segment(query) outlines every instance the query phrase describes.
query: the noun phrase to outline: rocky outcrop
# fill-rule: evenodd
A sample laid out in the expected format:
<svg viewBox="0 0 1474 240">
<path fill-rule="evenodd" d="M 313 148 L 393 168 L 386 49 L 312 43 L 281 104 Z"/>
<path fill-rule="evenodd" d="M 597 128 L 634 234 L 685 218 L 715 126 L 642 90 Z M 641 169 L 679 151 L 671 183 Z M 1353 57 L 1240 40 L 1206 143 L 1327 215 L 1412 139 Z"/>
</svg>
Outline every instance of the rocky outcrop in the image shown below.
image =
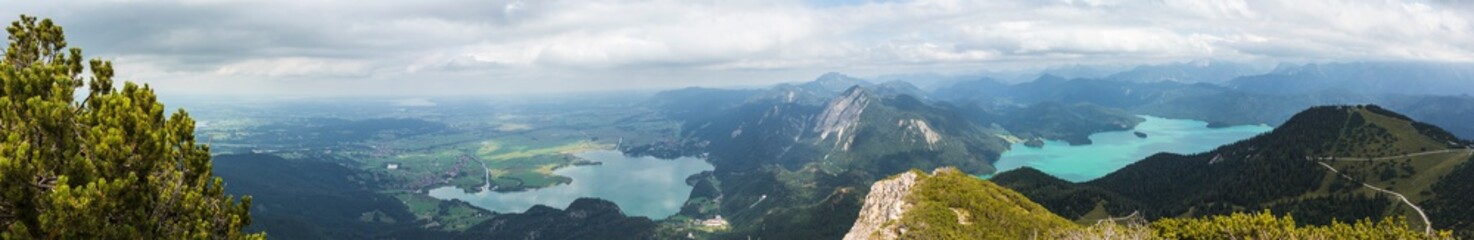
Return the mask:
<svg viewBox="0 0 1474 240">
<path fill-rule="evenodd" d="M 897 239 L 906 229 L 898 229 L 898 224 L 887 224 L 899 220 L 912 205 L 904 200 L 911 194 L 912 187 L 916 184 L 917 175 L 916 171 L 909 171 L 895 177 L 877 182 L 872 186 L 859 215 L 854 225 L 844 238 L 846 240 L 877 239 Z"/>
</svg>

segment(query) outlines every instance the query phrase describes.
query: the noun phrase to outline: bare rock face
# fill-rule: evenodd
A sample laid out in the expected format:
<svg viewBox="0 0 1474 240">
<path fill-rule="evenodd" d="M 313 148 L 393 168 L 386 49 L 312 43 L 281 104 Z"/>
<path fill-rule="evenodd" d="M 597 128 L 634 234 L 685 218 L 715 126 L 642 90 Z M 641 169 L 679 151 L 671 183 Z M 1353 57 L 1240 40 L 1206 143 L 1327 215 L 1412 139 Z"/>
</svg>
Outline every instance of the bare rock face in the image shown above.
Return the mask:
<svg viewBox="0 0 1474 240">
<path fill-rule="evenodd" d="M 880 239 L 896 239 L 907 229 L 899 229 L 898 224 L 886 224 L 899 220 L 902 216 L 912 205 L 904 200 L 911 194 L 912 187 L 916 184 L 917 176 L 916 172 L 910 171 L 889 179 L 876 182 L 871 188 L 867 195 L 858 218 L 854 225 L 843 239 L 847 240 Z"/>
<path fill-rule="evenodd" d="M 917 139 L 923 140 L 927 145 L 928 149 L 933 150 L 937 149 L 937 143 L 941 142 L 942 136 L 930 127 L 925 120 L 917 119 L 906 119 L 897 122 L 897 126 L 907 130 L 904 134 L 908 137 L 899 140 L 905 142 L 916 142 Z"/>
<path fill-rule="evenodd" d="M 862 88 L 854 87 L 842 96 L 831 101 L 819 116 L 813 130 L 818 133 L 821 141 L 828 139 L 832 136 L 836 142 L 836 146 L 843 150 L 848 150 L 850 145 L 854 139 L 853 132 L 855 127 L 859 125 L 859 120 L 861 115 L 870 102 L 870 100 Z"/>
</svg>

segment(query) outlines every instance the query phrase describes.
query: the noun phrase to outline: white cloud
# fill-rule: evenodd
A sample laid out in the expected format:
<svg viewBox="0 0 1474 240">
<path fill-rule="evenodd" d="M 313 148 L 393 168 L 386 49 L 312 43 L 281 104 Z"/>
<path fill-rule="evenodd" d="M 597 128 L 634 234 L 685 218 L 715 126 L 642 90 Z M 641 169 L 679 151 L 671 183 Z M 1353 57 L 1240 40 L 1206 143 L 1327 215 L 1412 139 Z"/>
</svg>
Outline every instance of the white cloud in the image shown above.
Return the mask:
<svg viewBox="0 0 1474 240">
<path fill-rule="evenodd" d="M 1144 0 L 975 1 L 959 0 L 864 1 L 845 4 L 813 4 L 798 1 L 614 0 L 587 1 L 551 0 L 309 1 L 275 0 L 253 1 L 86 0 L 59 2 L 0 2 L 0 15 L 32 14 L 56 18 L 69 32 L 73 45 L 87 48 L 89 55 L 117 59 L 120 66 L 137 66 L 135 76 L 164 90 L 208 93 L 253 89 L 258 92 L 317 94 L 453 94 L 678 87 L 689 85 L 752 85 L 808 79 L 822 72 L 839 71 L 873 74 L 907 71 L 943 72 L 1093 63 L 1149 63 L 1210 58 L 1264 61 L 1424 60 L 1474 61 L 1474 5 L 1453 1 L 1383 0 L 1231 0 L 1209 1 Z"/>
<path fill-rule="evenodd" d="M 354 60 L 327 59 L 294 57 L 287 58 L 261 59 L 253 59 L 227 64 L 216 69 L 215 73 L 221 75 L 229 75 L 263 77 L 289 77 L 312 76 L 349 77 L 363 77 L 368 76 L 368 67 L 364 62 Z"/>
</svg>

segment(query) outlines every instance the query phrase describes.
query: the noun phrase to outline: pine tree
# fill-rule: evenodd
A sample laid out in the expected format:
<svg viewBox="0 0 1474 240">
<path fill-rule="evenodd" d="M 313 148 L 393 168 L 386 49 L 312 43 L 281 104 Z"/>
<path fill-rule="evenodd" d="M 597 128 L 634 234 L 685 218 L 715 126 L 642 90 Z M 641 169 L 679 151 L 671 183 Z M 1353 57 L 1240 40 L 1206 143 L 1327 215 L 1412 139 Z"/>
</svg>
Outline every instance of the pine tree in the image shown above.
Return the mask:
<svg viewBox="0 0 1474 240">
<path fill-rule="evenodd" d="M 68 48 L 62 29 L 51 21 L 24 15 L 7 27 L 9 44 L 0 63 L 0 79 L 3 83 L 0 98 L 0 213 L 0 239 L 262 239 L 264 234 L 245 234 L 241 229 L 250 223 L 248 212 L 250 197 L 242 197 L 239 202 L 224 192 L 224 181 L 213 176 L 208 146 L 197 145 L 193 136 L 194 122 L 183 109 L 168 115 L 151 88 L 128 82 L 119 89 L 114 88 L 112 62 L 93 58 L 84 69 L 80 48 Z M 88 91 L 82 96 L 73 93 L 85 85 Z"/>
</svg>

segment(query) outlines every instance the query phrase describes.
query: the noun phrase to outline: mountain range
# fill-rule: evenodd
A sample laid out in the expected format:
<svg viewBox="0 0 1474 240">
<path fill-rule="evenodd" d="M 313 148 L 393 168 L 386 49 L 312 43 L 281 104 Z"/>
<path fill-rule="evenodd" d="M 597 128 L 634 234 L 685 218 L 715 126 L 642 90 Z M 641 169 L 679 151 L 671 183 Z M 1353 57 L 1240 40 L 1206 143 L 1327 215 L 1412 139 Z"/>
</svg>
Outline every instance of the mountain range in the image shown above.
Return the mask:
<svg viewBox="0 0 1474 240">
<path fill-rule="evenodd" d="M 1299 75 L 1279 73 L 1241 77 L 1222 84 L 1164 81 L 1144 82 L 1119 79 L 1066 78 L 1049 75 L 1028 82 L 1009 84 L 986 78 L 959 82 L 931 93 L 933 99 L 946 102 L 978 104 L 986 109 L 1025 107 L 1041 103 L 1052 102 L 1068 104 L 1087 103 L 1123 110 L 1130 113 L 1172 118 L 1180 118 L 1204 120 L 1219 126 L 1250 124 L 1279 124 L 1299 111 L 1312 106 L 1347 104 L 1376 104 L 1443 127 L 1464 138 L 1474 138 L 1474 127 L 1464 123 L 1474 121 L 1474 97 L 1461 92 L 1474 87 L 1463 87 L 1458 84 L 1474 83 L 1474 79 L 1468 79 L 1454 67 L 1437 68 L 1433 65 L 1425 68 L 1446 70 L 1435 80 L 1407 80 L 1406 85 L 1421 86 L 1440 86 L 1440 91 L 1391 91 L 1374 83 L 1340 85 L 1339 78 L 1329 78 L 1322 75 Z M 1267 78 L 1273 75 L 1282 83 L 1268 85 L 1264 88 L 1302 83 L 1323 86 L 1302 88 L 1295 91 L 1268 91 L 1238 83 L 1254 81 L 1249 79 Z M 1386 82 L 1373 77 L 1362 77 L 1360 82 Z M 1420 79 L 1415 75 L 1408 75 L 1407 79 Z M 1387 73 L 1382 75 L 1401 75 Z"/>
<path fill-rule="evenodd" d="M 1417 94 L 1359 89 L 1306 87 L 1296 91 L 1256 91 L 1253 79 L 1313 77 L 1324 79 L 1348 74 L 1305 74 L 1306 66 L 1284 66 L 1265 74 L 1225 77 L 1257 71 L 1253 66 L 1212 62 L 1141 67 L 1096 78 L 1068 78 L 1045 73 L 1032 81 L 1013 83 L 986 78 L 927 82 L 927 89 L 900 78 L 878 83 L 838 73 L 828 73 L 812 81 L 752 89 L 685 88 L 657 93 L 638 104 L 681 125 L 674 139 L 618 147 L 627 154 L 663 157 L 702 156 L 715 168 L 685 179 L 694 188 L 678 214 L 662 220 L 625 216 L 613 202 L 584 198 L 563 209 L 540 205 L 522 213 L 487 215 L 490 219 L 458 233 L 413 233 L 451 238 L 596 238 L 831 239 L 852 236 L 906 236 L 947 238 L 951 236 L 1064 237 L 1099 231 L 1097 222 L 1132 215 L 1139 231 L 1157 233 L 1174 230 L 1156 224 L 1215 224 L 1214 217 L 1272 219 L 1310 228 L 1357 220 L 1404 217 L 1414 230 L 1438 229 L 1471 238 L 1474 189 L 1458 183 L 1474 180 L 1469 137 L 1474 135 L 1474 96 L 1439 94 Z M 998 173 L 986 182 L 972 176 L 995 173 L 994 163 L 1015 143 L 1037 140 L 1062 140 L 1074 145 L 1091 144 L 1089 134 L 1132 129 L 1144 119 L 1138 115 L 1205 120 L 1213 127 L 1247 124 L 1275 125 L 1274 131 L 1199 154 L 1155 154 L 1091 182 L 1069 182 L 1029 167 Z M 314 217 L 346 227 L 304 235 L 335 237 L 404 237 L 402 212 L 395 210 L 365 218 L 380 221 L 366 228 L 352 215 Z M 904 211 L 873 216 L 877 196 L 919 210 L 913 219 Z M 335 187 L 288 181 L 305 189 L 332 189 L 340 195 L 360 194 L 365 189 L 348 181 Z M 291 224 L 312 219 L 266 219 L 266 227 L 290 229 Z M 263 209 L 290 209 L 285 200 L 261 199 Z M 913 181 L 916 191 L 896 194 L 896 180 Z M 900 229 L 919 235 L 889 235 Z M 240 175 L 227 167 L 221 176 Z M 928 174 L 914 169 L 942 169 Z M 374 229 L 355 235 L 352 229 Z M 1352 67 L 1320 68 L 1341 71 Z"/>
</svg>

